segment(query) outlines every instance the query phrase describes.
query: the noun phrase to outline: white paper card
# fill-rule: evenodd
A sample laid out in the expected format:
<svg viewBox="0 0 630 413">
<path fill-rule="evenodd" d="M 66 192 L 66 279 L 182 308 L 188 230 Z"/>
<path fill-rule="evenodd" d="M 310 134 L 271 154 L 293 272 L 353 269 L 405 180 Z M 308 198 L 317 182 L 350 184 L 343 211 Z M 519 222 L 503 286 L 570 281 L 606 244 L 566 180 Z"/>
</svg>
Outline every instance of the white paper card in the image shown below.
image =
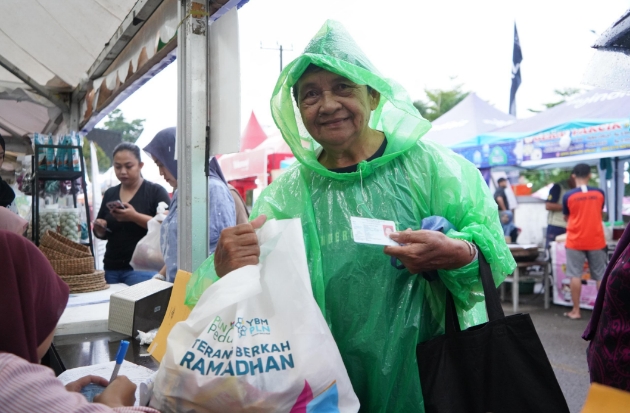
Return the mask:
<svg viewBox="0 0 630 413">
<path fill-rule="evenodd" d="M 144 395 L 141 390 L 147 391 L 147 386 L 141 386 L 142 382 L 147 385 L 153 382 L 153 379 L 156 373 L 146 367 L 140 366 L 124 359 L 119 372 L 119 375 L 127 376 L 129 380 L 136 384 L 137 388 L 135 394 L 136 399 L 135 406 L 139 405 L 142 400 L 145 404 L 148 403 L 147 395 Z M 110 361 L 110 362 L 76 368 L 67 370 L 60 374 L 57 378 L 65 385 L 82 377 L 89 375 L 96 375 L 105 378 L 109 381 L 116 361 Z"/>
<path fill-rule="evenodd" d="M 381 220 L 357 217 L 351 217 L 351 223 L 353 234 L 353 238 L 356 243 L 379 245 L 399 246 L 399 244 L 389 238 L 389 234 L 396 231 L 396 225 L 394 221 Z"/>
</svg>

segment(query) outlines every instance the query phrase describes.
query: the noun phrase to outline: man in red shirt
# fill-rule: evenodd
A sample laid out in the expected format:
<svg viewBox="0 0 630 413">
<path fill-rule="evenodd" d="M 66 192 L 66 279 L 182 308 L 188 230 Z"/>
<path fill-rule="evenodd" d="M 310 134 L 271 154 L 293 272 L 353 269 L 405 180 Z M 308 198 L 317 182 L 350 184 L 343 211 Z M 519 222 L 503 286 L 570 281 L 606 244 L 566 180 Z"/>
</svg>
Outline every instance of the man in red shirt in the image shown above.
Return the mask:
<svg viewBox="0 0 630 413">
<path fill-rule="evenodd" d="M 573 310 L 563 315 L 573 319 L 581 318 L 580 310 L 581 280 L 583 272 L 584 259 L 588 260 L 591 278 L 596 280 L 598 289 L 606 267 L 607 261 L 606 243 L 602 223 L 602 212 L 606 197 L 601 189 L 587 186 L 591 176 L 590 166 L 586 164 L 578 164 L 573 168 L 572 176 L 575 180 L 576 188 L 566 193 L 563 198 L 563 213 L 567 222 L 566 256 L 567 260 L 566 269 L 566 274 L 571 277 L 570 286 L 573 305 Z"/>
</svg>

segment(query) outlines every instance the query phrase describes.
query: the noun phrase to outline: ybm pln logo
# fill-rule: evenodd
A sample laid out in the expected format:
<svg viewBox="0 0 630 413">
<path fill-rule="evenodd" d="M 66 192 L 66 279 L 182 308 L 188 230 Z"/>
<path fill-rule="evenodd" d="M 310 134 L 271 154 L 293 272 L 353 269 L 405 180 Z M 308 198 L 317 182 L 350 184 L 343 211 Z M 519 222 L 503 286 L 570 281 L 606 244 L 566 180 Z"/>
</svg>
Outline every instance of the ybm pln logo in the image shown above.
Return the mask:
<svg viewBox="0 0 630 413">
<path fill-rule="evenodd" d="M 247 336 L 247 335 L 254 336 L 262 334 L 267 335 L 271 334 L 270 326 L 267 319 L 257 318 L 253 318 L 249 320 L 240 317 L 234 322 L 225 323 L 219 315 L 212 322 L 208 329 L 208 334 L 214 332 L 213 337 L 215 341 L 231 343 L 231 337 L 230 333 L 234 328 L 238 333 L 238 337 L 241 338 Z"/>
<path fill-rule="evenodd" d="M 254 336 L 262 334 L 267 335 L 271 334 L 270 326 L 267 319 L 257 318 L 253 318 L 250 320 L 246 320 L 240 316 L 234 324 L 234 327 L 238 333 L 240 338 L 247 336 L 247 335 Z"/>
</svg>

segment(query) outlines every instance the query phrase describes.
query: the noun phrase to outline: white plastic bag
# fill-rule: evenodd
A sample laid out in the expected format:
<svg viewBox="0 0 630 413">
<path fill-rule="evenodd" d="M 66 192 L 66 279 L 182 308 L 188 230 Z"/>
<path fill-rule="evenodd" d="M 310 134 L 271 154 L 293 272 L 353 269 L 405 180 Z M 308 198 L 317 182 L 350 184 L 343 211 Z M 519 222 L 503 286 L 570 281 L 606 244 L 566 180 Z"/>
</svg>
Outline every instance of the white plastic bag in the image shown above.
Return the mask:
<svg viewBox="0 0 630 413">
<path fill-rule="evenodd" d="M 186 321 L 176 324 L 167 338 L 167 349 L 156 377 L 151 406 L 163 412 L 210 412 L 214 413 L 247 412 L 265 413 L 280 412 L 338 413 L 357 412 L 359 405 L 337 347 L 323 316 L 312 295 L 300 219 L 267 222 L 258 232 L 261 249 L 261 263 L 256 266 L 246 266 L 227 275 L 206 290 Z"/>
<path fill-rule="evenodd" d="M 164 213 L 167 207 L 166 203 L 160 202 L 157 209 L 157 215 L 147 222 L 148 232 L 137 244 L 131 259 L 130 264 L 136 271 L 160 271 L 165 265 L 160 243 L 161 238 L 160 235 L 161 224 L 166 216 Z"/>
</svg>

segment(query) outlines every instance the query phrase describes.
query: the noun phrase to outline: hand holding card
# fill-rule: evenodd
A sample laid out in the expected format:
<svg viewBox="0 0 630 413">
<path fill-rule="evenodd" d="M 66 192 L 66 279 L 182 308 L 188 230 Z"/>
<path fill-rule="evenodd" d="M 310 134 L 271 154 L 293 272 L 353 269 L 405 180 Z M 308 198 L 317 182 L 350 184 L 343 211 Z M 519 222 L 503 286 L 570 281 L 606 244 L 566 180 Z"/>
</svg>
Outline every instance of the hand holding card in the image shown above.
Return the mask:
<svg viewBox="0 0 630 413">
<path fill-rule="evenodd" d="M 356 243 L 391 246 L 397 246 L 400 245 L 390 238 L 390 234 L 396 232 L 396 225 L 394 221 L 381 220 L 357 217 L 350 217 L 353 234 L 353 238 Z"/>
</svg>

